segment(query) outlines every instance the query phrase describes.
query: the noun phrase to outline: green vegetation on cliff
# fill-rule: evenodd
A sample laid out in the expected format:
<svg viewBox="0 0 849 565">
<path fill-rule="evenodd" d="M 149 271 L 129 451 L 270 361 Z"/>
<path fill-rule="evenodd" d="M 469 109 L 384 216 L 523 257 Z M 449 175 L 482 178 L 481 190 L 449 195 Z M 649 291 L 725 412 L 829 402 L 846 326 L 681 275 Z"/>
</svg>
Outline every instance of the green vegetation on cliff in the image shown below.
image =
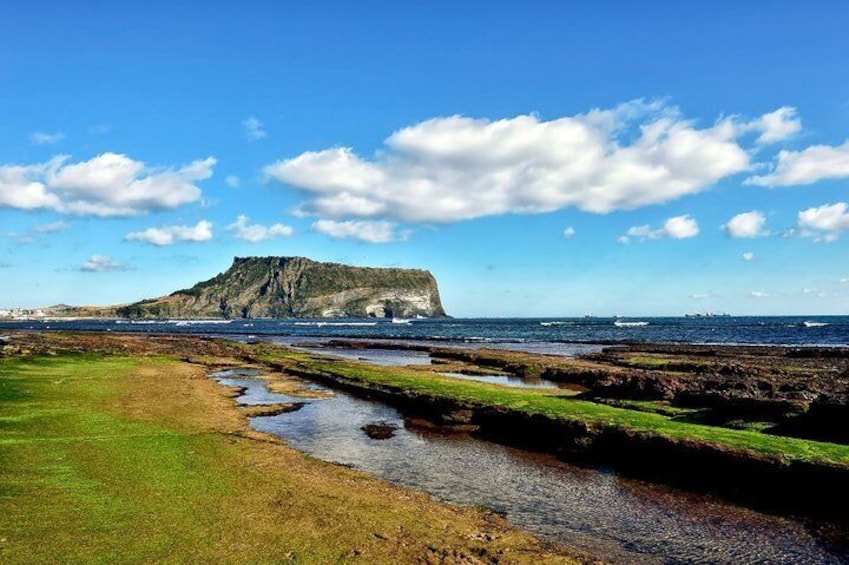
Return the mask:
<svg viewBox="0 0 849 565">
<path fill-rule="evenodd" d="M 172 317 L 195 318 L 378 317 L 445 317 L 435 279 L 427 270 L 355 267 L 334 263 L 323 263 L 300 257 L 237 257 L 227 271 L 191 287 L 160 298 L 145 300 L 117 308 L 116 312 L 120 317 L 143 318 L 163 318 Z"/>
</svg>

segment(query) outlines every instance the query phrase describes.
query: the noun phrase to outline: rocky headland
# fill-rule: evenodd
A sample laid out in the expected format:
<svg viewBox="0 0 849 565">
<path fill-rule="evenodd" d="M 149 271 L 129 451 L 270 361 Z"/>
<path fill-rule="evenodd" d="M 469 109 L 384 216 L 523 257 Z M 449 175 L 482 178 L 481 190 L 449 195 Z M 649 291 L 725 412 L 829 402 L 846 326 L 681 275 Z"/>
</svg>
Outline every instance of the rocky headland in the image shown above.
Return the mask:
<svg viewBox="0 0 849 565">
<path fill-rule="evenodd" d="M 114 307 L 76 309 L 66 315 L 132 318 L 228 319 L 233 318 L 317 318 L 372 317 L 381 318 L 442 317 L 446 315 L 441 303 L 436 280 L 429 271 L 416 269 L 355 267 L 336 263 L 319 262 L 303 257 L 236 257 L 228 270 L 210 279 L 169 295 Z"/>
</svg>

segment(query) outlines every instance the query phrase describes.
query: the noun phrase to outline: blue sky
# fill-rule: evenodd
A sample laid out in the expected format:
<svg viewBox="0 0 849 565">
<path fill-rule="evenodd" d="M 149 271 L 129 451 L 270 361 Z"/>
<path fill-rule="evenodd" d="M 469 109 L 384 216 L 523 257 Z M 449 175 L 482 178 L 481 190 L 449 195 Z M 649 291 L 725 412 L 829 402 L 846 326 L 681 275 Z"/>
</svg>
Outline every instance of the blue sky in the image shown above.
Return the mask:
<svg viewBox="0 0 849 565">
<path fill-rule="evenodd" d="M 399 3 L 157 2 L 89 2 L 84 9 L 69 3 L 34 1 L 1 8 L 0 31 L 0 308 L 55 304 L 109 304 L 160 295 L 213 276 L 228 267 L 234 255 L 297 255 L 361 265 L 429 268 L 440 282 L 445 308 L 455 316 L 644 315 L 712 310 L 743 314 L 846 313 L 849 308 L 849 71 L 845 28 L 849 6 L 839 2 L 585 3 Z"/>
</svg>

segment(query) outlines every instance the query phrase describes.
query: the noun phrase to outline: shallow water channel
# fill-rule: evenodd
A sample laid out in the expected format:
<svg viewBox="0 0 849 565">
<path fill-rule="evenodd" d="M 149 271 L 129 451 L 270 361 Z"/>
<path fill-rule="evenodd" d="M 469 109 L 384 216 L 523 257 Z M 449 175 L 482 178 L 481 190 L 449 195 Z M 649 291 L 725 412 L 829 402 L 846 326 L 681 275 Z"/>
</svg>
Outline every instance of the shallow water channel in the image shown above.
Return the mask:
<svg viewBox="0 0 849 565">
<path fill-rule="evenodd" d="M 286 440 L 290 446 L 317 458 L 354 467 L 401 486 L 426 491 L 441 501 L 488 507 L 506 516 L 510 522 L 541 537 L 584 549 L 610 562 L 643 564 L 759 563 L 814 564 L 849 563 L 847 548 L 832 547 L 801 521 L 767 515 L 713 498 L 618 476 L 613 472 L 565 464 L 553 457 L 532 453 L 459 434 L 438 433 L 407 420 L 393 407 L 335 392 L 331 398 L 309 399 L 301 410 L 276 416 L 251 419 L 253 427 Z M 237 370 L 212 374 L 222 384 L 246 389 L 239 401 L 245 405 L 306 400 L 269 392 L 255 372 Z M 360 427 L 378 422 L 398 426 L 393 437 L 383 440 L 371 439 Z"/>
</svg>

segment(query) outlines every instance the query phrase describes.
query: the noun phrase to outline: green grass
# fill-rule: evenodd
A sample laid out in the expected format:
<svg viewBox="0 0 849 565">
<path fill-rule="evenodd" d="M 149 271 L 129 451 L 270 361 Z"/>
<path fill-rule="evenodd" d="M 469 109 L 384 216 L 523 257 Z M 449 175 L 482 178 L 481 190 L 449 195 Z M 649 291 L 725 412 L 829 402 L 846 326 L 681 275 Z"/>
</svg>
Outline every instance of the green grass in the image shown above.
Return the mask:
<svg viewBox="0 0 849 565">
<path fill-rule="evenodd" d="M 250 434 L 245 421 L 212 381 L 198 376 L 199 369 L 166 357 L 111 357 L 107 355 L 63 354 L 0 359 L 0 564 L 9 565 L 60 563 L 188 563 L 300 564 L 355 563 L 382 564 L 426 562 L 425 557 L 455 550 L 464 557 L 510 552 L 512 563 L 559 563 L 576 561 L 548 551 L 526 533 L 498 528 L 487 543 L 471 536 L 493 530 L 477 511 L 441 505 L 422 495 L 394 488 L 349 469 L 323 463 Z"/>
<path fill-rule="evenodd" d="M 265 353 L 262 357 L 269 361 L 297 363 L 307 370 L 321 372 L 368 384 L 391 385 L 414 393 L 423 393 L 456 400 L 502 407 L 533 415 L 541 415 L 554 419 L 583 422 L 589 425 L 615 427 L 638 433 L 646 433 L 681 441 L 694 440 L 765 455 L 781 457 L 786 461 L 795 460 L 849 465 L 849 446 L 801 439 L 773 436 L 750 430 L 737 430 L 678 421 L 667 415 L 649 411 L 614 407 L 543 390 L 519 389 L 425 374 L 400 368 L 386 368 L 358 362 L 321 358 L 299 353 L 281 351 Z"/>
<path fill-rule="evenodd" d="M 672 418 L 688 418 L 705 412 L 705 409 L 687 408 L 673 406 L 668 402 L 656 400 L 607 399 L 596 399 L 596 401 L 614 407 L 658 414 Z"/>
<path fill-rule="evenodd" d="M 662 367 L 679 361 L 663 358 L 644 356 L 639 356 L 633 355 L 628 357 L 624 360 L 626 364 L 631 365 Z"/>
<path fill-rule="evenodd" d="M 45 563 L 53 562 L 106 563 L 168 559 L 171 549 L 181 542 L 176 530 L 204 544 L 196 513 L 230 491 L 233 485 L 221 474 L 197 472 L 208 467 L 203 460 L 226 455 L 215 435 L 182 433 L 157 424 L 122 418 L 110 408 L 120 402 L 120 380 L 140 362 L 131 358 L 101 359 L 86 355 L 60 356 L 0 362 L 0 562 Z M 172 502 L 187 498 L 201 503 L 196 507 Z M 144 531 L 144 537 L 132 535 Z"/>
</svg>

